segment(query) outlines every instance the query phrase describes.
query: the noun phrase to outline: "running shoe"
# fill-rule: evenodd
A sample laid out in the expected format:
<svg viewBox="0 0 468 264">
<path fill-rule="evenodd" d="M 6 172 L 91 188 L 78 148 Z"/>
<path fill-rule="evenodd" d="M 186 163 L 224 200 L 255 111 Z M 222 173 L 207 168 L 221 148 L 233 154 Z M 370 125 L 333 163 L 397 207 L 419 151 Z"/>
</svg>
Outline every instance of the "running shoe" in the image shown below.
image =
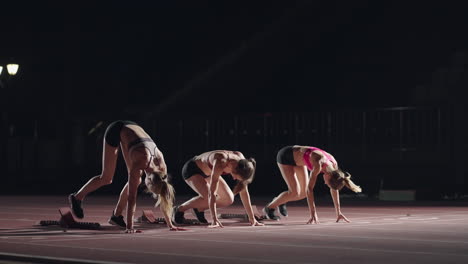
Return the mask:
<svg viewBox="0 0 468 264">
<path fill-rule="evenodd" d="M 267 206 L 263 208 L 263 212 L 264 212 L 268 219 L 274 220 L 278 220 L 280 219 L 279 216 L 275 215 L 275 209 L 273 208 L 268 208 Z"/>
<path fill-rule="evenodd" d="M 126 228 L 126 224 L 122 215 L 116 216 L 113 211 L 111 216 L 108 222 L 113 225 L 120 226 L 118 227 Z"/>
<path fill-rule="evenodd" d="M 198 220 L 199 222 L 204 224 L 208 223 L 208 222 L 205 217 L 204 211 L 198 211 L 198 209 L 194 208 L 192 208 L 192 211 L 194 215 Z"/>
<path fill-rule="evenodd" d="M 82 203 L 83 202 L 77 199 L 76 200 L 75 193 L 73 193 L 68 196 L 68 198 L 70 207 L 72 212 L 76 217 L 81 219 L 84 217 L 84 213 L 81 205 Z"/>
</svg>

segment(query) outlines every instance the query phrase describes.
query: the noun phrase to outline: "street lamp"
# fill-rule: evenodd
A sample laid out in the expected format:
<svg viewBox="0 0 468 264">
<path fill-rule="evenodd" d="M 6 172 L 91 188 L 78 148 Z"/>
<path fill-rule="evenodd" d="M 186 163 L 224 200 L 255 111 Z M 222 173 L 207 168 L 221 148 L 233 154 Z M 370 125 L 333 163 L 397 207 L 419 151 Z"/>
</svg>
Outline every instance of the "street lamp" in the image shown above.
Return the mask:
<svg viewBox="0 0 468 264">
<path fill-rule="evenodd" d="M 1 147 L 0 145 L 1 150 L 0 155 L 2 160 L 5 160 L 6 148 L 6 133 L 8 120 L 8 116 L 6 103 L 8 95 L 8 90 L 6 84 L 10 79 L 11 77 L 16 75 L 19 68 L 19 64 L 11 63 L 6 65 L 7 74 L 8 78 L 3 78 L 2 73 L 4 67 L 0 65 L 0 89 L 5 87 L 5 91 L 3 91 L 0 97 L 3 99 L 0 103 L 0 136 L 4 142 L 1 142 Z M 5 79 L 5 82 L 2 82 L 2 79 Z M 4 165 L 6 164 L 1 164 Z"/>
<path fill-rule="evenodd" d="M 14 74 L 15 76 L 18 71 L 19 67 L 19 65 L 17 64 L 7 64 L 6 66 L 8 74 L 13 76 Z M 2 73 L 4 67 L 0 65 L 0 77 Z"/>
<path fill-rule="evenodd" d="M 11 75 L 16 75 L 17 72 L 19 68 L 19 65 L 17 64 L 7 64 L 7 70 L 10 76 Z"/>
<path fill-rule="evenodd" d="M 14 64 L 7 64 L 6 67 L 7 71 L 9 76 L 13 76 L 16 75 L 19 69 L 19 66 L 20 65 L 12 63 Z M 4 67 L 0 65 L 0 78 L 2 75 L 3 69 Z M 1 89 L 3 85 L 4 86 L 1 81 L 1 78 L 0 81 L 0 87 Z"/>
</svg>

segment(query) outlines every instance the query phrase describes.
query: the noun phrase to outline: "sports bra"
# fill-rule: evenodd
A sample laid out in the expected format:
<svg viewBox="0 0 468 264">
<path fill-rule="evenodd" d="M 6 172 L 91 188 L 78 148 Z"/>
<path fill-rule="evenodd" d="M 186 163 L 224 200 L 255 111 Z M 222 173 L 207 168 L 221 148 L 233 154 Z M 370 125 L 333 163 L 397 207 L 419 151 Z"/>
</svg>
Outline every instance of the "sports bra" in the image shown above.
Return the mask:
<svg viewBox="0 0 468 264">
<path fill-rule="evenodd" d="M 139 147 L 143 147 L 149 150 L 151 157 L 145 169 L 149 168 L 150 164 L 153 160 L 154 159 L 156 159 L 157 151 L 157 147 L 153 140 L 150 138 L 139 138 L 129 143 L 128 148 L 129 152 L 130 152 Z"/>
<path fill-rule="evenodd" d="M 304 161 L 307 166 L 309 170 L 313 170 L 313 165 L 310 161 L 310 157 L 313 151 L 320 151 L 327 159 L 329 161 L 333 164 L 335 164 L 333 157 L 323 150 L 315 147 L 310 147 L 304 152 L 303 157 Z"/>
<path fill-rule="evenodd" d="M 213 165 L 209 162 L 209 157 L 208 160 L 207 164 L 211 171 L 213 169 Z M 229 161 L 229 154 L 230 156 L 229 152 L 224 152 L 227 156 L 227 161 Z M 221 174 L 222 175 L 229 175 L 229 173 L 223 171 Z"/>
</svg>

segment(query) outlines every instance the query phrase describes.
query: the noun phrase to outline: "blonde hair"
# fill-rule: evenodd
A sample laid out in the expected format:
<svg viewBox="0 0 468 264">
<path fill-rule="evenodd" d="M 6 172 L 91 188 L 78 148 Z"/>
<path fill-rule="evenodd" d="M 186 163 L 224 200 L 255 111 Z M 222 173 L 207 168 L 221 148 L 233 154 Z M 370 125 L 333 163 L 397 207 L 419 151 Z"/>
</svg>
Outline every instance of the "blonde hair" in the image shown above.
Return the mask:
<svg viewBox="0 0 468 264">
<path fill-rule="evenodd" d="M 343 172 L 342 170 L 338 169 L 336 170 L 331 172 L 330 174 L 331 176 L 329 182 L 331 188 L 336 190 L 340 190 L 345 186 L 352 191 L 356 193 L 358 193 L 362 192 L 362 191 L 361 187 L 355 184 L 351 179 L 351 174 L 347 172 Z"/>
<path fill-rule="evenodd" d="M 254 158 L 250 158 L 246 159 L 243 159 L 239 160 L 237 165 L 234 171 L 234 173 L 238 174 L 243 179 L 239 181 L 238 182 L 233 189 L 233 191 L 234 195 L 235 195 L 244 190 L 248 184 L 249 184 L 253 181 L 256 168 L 256 162 Z"/>
<path fill-rule="evenodd" d="M 156 172 L 146 176 L 148 180 L 144 180 L 147 187 L 147 192 L 152 193 L 153 198 L 157 200 L 154 207 L 160 206 L 161 210 L 171 217 L 173 208 L 175 193 L 173 186 L 169 183 L 168 179 L 168 175 Z"/>
</svg>

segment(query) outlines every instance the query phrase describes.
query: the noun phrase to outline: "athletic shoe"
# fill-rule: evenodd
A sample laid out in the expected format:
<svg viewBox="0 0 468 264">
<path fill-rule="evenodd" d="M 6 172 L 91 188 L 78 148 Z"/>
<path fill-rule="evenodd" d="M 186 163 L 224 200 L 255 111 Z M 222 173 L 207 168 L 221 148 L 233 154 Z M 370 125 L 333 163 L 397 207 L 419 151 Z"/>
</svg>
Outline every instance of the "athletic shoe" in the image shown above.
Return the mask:
<svg viewBox="0 0 468 264">
<path fill-rule="evenodd" d="M 198 211 L 198 209 L 194 208 L 192 208 L 192 211 L 195 217 L 197 218 L 199 222 L 204 224 L 208 223 L 208 222 L 205 217 L 204 212 L 205 211 Z"/>
<path fill-rule="evenodd" d="M 279 216 L 275 215 L 274 211 L 276 210 L 272 208 L 268 208 L 267 206 L 263 208 L 263 212 L 264 212 L 268 219 L 275 220 L 279 220 L 280 218 Z"/>
<path fill-rule="evenodd" d="M 115 216 L 114 211 L 113 211 L 111 216 L 108 222 L 113 225 L 120 226 L 118 227 L 126 228 L 126 224 L 122 215 L 118 216 Z"/>
<path fill-rule="evenodd" d="M 172 221 L 177 224 L 184 224 L 185 221 L 184 212 L 181 212 L 177 209 L 179 209 L 179 206 L 175 206 L 173 210 L 173 212 Z"/>
<path fill-rule="evenodd" d="M 68 198 L 70 207 L 72 212 L 76 217 L 81 219 L 84 217 L 84 213 L 81 205 L 82 203 L 83 202 L 77 199 L 76 200 L 75 193 L 73 193 L 68 196 Z"/>
<path fill-rule="evenodd" d="M 284 204 L 278 206 L 278 207 L 280 214 L 286 217 L 287 215 L 288 217 L 288 212 L 286 207 L 286 203 Z"/>
</svg>

